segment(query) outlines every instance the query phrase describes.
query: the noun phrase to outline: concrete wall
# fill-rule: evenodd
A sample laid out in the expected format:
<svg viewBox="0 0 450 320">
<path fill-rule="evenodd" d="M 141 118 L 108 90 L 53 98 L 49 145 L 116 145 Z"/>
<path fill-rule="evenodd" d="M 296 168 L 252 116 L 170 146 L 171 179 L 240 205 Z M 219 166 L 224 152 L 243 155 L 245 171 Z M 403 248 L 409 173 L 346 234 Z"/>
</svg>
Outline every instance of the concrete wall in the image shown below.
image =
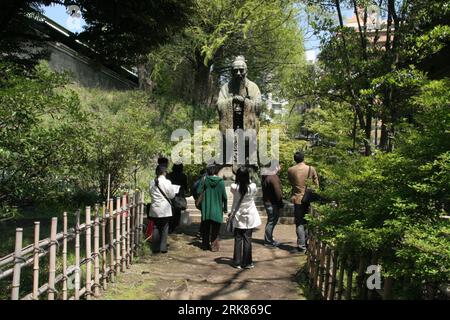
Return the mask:
<svg viewBox="0 0 450 320">
<path fill-rule="evenodd" d="M 50 68 L 56 71 L 69 71 L 72 75 L 74 80 L 83 86 L 91 88 L 98 88 L 110 90 L 112 89 L 121 90 L 127 90 L 137 88 L 137 84 L 121 76 L 115 72 L 99 64 L 97 64 L 92 60 L 79 54 L 75 51 L 67 46 L 59 42 L 53 42 L 49 44 L 50 57 L 48 62 L 50 66 Z"/>
</svg>

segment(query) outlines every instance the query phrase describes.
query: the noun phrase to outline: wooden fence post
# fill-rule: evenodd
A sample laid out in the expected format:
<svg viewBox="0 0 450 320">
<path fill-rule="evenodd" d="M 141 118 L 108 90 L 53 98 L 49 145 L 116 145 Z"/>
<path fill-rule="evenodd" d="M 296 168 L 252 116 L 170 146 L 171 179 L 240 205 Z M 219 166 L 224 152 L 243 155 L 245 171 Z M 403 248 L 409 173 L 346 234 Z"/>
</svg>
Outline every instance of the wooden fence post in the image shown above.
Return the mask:
<svg viewBox="0 0 450 320">
<path fill-rule="evenodd" d="M 97 297 L 100 295 L 99 289 L 100 285 L 100 276 L 99 255 L 99 205 L 97 204 L 95 205 L 94 222 L 94 296 Z"/>
<path fill-rule="evenodd" d="M 343 254 L 340 256 L 339 263 L 339 274 L 338 285 L 337 300 L 341 300 L 342 299 L 343 291 L 343 283 L 344 279 L 345 267 L 346 256 L 347 255 Z"/>
<path fill-rule="evenodd" d="M 140 210 L 139 217 L 139 236 L 138 240 L 139 242 L 139 246 L 141 246 L 141 242 L 143 235 L 144 218 L 145 210 L 144 195 L 144 191 L 141 191 L 140 193 L 139 206 Z"/>
<path fill-rule="evenodd" d="M 121 266 L 121 272 L 124 272 L 126 267 L 127 252 L 126 249 L 126 214 L 127 216 L 126 207 L 126 197 L 124 194 L 122 197 L 122 207 L 120 216 L 121 218 L 121 245 L 122 249 Z"/>
<path fill-rule="evenodd" d="M 357 295 L 358 299 L 362 300 L 364 299 L 365 289 L 366 288 L 365 283 L 365 269 L 364 271 L 365 263 L 364 254 L 361 253 L 359 260 L 357 282 Z"/>
<path fill-rule="evenodd" d="M 14 265 L 12 285 L 11 298 L 13 300 L 18 300 L 19 298 L 20 283 L 21 269 L 21 265 L 23 261 L 22 256 L 22 252 L 21 254 L 22 249 L 23 229 L 21 228 L 16 228 L 15 248 L 14 259 Z"/>
<path fill-rule="evenodd" d="M 385 277 L 384 281 L 383 290 L 383 300 L 390 300 L 392 299 L 392 295 L 393 279 L 392 277 Z"/>
<path fill-rule="evenodd" d="M 331 252 L 330 248 L 326 247 L 326 251 L 325 256 L 326 254 L 326 260 L 324 285 L 325 285 L 324 290 L 324 299 L 326 300 L 328 297 L 330 286 L 330 274 L 331 256 Z"/>
<path fill-rule="evenodd" d="M 40 235 L 40 222 L 34 222 L 34 250 L 33 254 L 34 258 L 33 271 L 33 293 L 32 298 L 33 300 L 37 300 L 39 296 L 38 290 L 39 288 L 39 257 L 40 249 L 39 245 Z"/>
<path fill-rule="evenodd" d="M 76 215 L 75 236 L 75 287 L 74 298 L 75 300 L 79 300 L 80 296 L 79 292 L 80 290 L 81 276 L 80 255 L 80 210 L 77 210 Z"/>
<path fill-rule="evenodd" d="M 319 292 L 323 297 L 323 290 L 325 271 L 325 255 L 327 247 L 325 243 L 323 241 L 321 245 L 321 246 L 319 267 L 319 282 L 318 286 Z"/>
<path fill-rule="evenodd" d="M 57 241 L 56 243 L 57 223 L 57 218 L 53 217 L 51 221 L 51 227 L 50 244 L 49 255 L 50 253 L 49 262 L 49 269 L 48 292 L 48 300 L 54 300 L 56 291 L 55 287 L 56 265 L 56 249 Z"/>
<path fill-rule="evenodd" d="M 309 274 L 310 287 L 314 289 L 315 288 L 314 283 L 314 271 L 316 256 L 317 238 L 315 236 L 311 239 L 310 243 L 311 243 L 310 257 L 309 268 L 308 272 Z"/>
<path fill-rule="evenodd" d="M 109 273 L 111 282 L 114 282 L 115 269 L 114 248 L 115 250 L 114 233 L 114 220 L 113 203 L 113 199 L 110 199 L 108 209 L 109 207 L 109 245 L 110 251 L 109 249 L 110 257 L 110 268 Z"/>
<path fill-rule="evenodd" d="M 126 198 L 127 209 L 126 214 L 126 227 L 127 233 L 126 231 L 127 239 L 126 237 L 127 246 L 126 248 L 127 252 L 126 267 L 128 268 L 130 267 L 131 259 L 131 233 L 130 226 L 131 212 L 132 208 L 129 203 L 129 195 L 127 195 Z"/>
<path fill-rule="evenodd" d="M 347 272 L 347 276 L 346 293 L 345 298 L 346 300 L 350 300 L 352 299 L 353 275 L 353 265 L 351 257 L 351 255 L 348 255 L 348 261 L 347 265 L 348 267 Z"/>
<path fill-rule="evenodd" d="M 107 266 L 107 262 L 106 264 L 107 257 L 106 236 L 106 205 L 104 201 L 102 204 L 102 224 L 101 222 L 102 230 L 102 279 L 103 289 L 106 290 L 107 288 L 107 270 L 106 272 Z"/>
<path fill-rule="evenodd" d="M 62 298 L 63 300 L 67 300 L 67 289 L 68 291 L 67 282 L 68 278 L 67 277 L 67 247 L 68 227 L 67 212 L 63 212 L 63 252 L 62 250 L 63 259 L 62 265 L 63 271 L 62 269 L 63 275 L 63 281 Z"/>
<path fill-rule="evenodd" d="M 131 235 L 130 233 L 131 243 L 130 261 L 132 264 L 135 254 L 135 250 L 136 240 L 135 236 L 136 232 L 135 224 L 136 212 L 136 204 L 135 197 L 136 193 L 133 193 L 133 195 L 130 199 L 130 218 L 131 230 L 130 228 Z"/>
<path fill-rule="evenodd" d="M 116 262 L 115 267 L 116 267 L 115 271 L 117 276 L 120 272 L 121 258 L 121 240 L 120 242 L 121 237 L 120 233 L 121 221 L 121 210 L 120 201 L 121 201 L 120 197 L 116 197 L 116 237 L 115 241 L 116 249 Z"/>
<path fill-rule="evenodd" d="M 92 293 L 91 292 L 91 258 L 92 260 L 91 251 L 91 210 L 90 206 L 86 207 L 85 225 L 85 229 L 86 241 L 85 246 L 86 268 L 86 299 L 89 300 Z"/>
<path fill-rule="evenodd" d="M 337 270 L 338 258 L 337 260 L 338 255 L 336 250 L 333 250 L 332 257 L 333 255 L 332 262 L 332 266 L 331 285 L 329 295 L 329 300 L 334 300 L 335 293 L 336 281 Z"/>
<path fill-rule="evenodd" d="M 320 257 L 321 248 L 322 244 L 320 240 L 318 239 L 317 238 L 316 247 L 315 258 L 314 262 L 313 281 L 313 288 L 316 289 L 318 288 L 318 277 L 319 273 Z"/>
</svg>

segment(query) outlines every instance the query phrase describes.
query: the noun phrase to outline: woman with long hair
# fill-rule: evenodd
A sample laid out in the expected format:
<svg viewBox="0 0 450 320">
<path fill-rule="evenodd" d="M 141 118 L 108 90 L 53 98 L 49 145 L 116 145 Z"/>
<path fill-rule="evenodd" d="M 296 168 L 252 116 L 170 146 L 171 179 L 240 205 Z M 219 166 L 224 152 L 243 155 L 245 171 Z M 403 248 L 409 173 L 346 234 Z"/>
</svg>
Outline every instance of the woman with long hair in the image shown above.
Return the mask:
<svg viewBox="0 0 450 320">
<path fill-rule="evenodd" d="M 233 266 L 239 269 L 244 268 L 249 269 L 254 267 L 252 256 L 252 236 L 253 230 L 261 224 L 261 220 L 255 204 L 254 197 L 257 191 L 256 184 L 250 181 L 250 173 L 248 167 L 240 167 L 236 174 L 236 183 L 231 184 L 231 192 L 233 195 L 233 203 L 231 212 L 235 213 L 233 218 L 235 243 L 234 243 Z"/>
</svg>

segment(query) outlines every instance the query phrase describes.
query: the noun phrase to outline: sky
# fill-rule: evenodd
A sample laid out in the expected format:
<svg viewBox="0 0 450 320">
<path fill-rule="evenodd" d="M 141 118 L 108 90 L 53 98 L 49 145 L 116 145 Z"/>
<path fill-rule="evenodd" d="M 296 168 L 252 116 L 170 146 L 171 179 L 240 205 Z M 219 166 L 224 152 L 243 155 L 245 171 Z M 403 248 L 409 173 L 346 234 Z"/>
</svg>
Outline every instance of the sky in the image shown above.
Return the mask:
<svg viewBox="0 0 450 320">
<path fill-rule="evenodd" d="M 300 27 L 304 30 L 304 44 L 305 50 L 306 60 L 315 62 L 317 56 L 320 51 L 320 42 L 318 37 L 313 34 L 313 28 L 309 25 L 306 13 L 304 13 L 299 16 L 299 23 Z M 342 8 L 342 13 L 344 21 L 354 15 L 353 9 Z M 337 13 L 336 15 L 336 21 L 337 19 Z"/>
<path fill-rule="evenodd" d="M 45 15 L 56 22 L 70 31 L 74 32 L 74 33 L 82 31 L 82 27 L 86 24 L 82 17 L 79 18 L 75 16 L 71 17 L 66 11 L 65 7 L 61 5 L 53 5 L 51 6 L 43 7 L 44 15 Z"/>
<path fill-rule="evenodd" d="M 66 8 L 61 5 L 51 5 L 53 6 L 43 7 L 44 13 L 45 15 L 59 24 L 63 26 L 67 29 L 75 33 L 77 32 L 81 32 L 85 22 L 81 16 L 77 18 L 77 12 L 72 17 L 66 12 Z M 315 61 L 318 53 L 320 52 L 320 45 L 319 40 L 316 36 L 312 34 L 312 30 L 308 23 L 305 13 L 299 17 L 299 22 L 301 27 L 305 30 L 304 41 L 306 59 L 310 61 Z M 353 14 L 352 10 L 347 9 L 343 9 L 343 14 L 344 18 L 350 18 Z"/>
</svg>

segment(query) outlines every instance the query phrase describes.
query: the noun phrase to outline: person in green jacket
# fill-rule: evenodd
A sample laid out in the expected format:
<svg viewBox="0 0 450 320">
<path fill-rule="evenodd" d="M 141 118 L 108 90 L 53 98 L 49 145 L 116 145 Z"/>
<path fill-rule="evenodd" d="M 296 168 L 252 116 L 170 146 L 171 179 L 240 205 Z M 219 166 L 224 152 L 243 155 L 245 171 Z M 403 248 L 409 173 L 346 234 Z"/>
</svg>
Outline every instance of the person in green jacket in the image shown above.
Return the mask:
<svg viewBox="0 0 450 320">
<path fill-rule="evenodd" d="M 203 199 L 201 203 L 202 230 L 202 242 L 203 250 L 210 250 L 215 252 L 219 250 L 219 235 L 220 227 L 223 222 L 223 214 L 227 212 L 227 196 L 223 179 L 217 176 L 217 174 L 220 168 L 216 165 L 209 165 L 207 168 L 207 174 L 203 180 L 199 183 L 197 191 L 199 195 L 204 192 Z"/>
</svg>

